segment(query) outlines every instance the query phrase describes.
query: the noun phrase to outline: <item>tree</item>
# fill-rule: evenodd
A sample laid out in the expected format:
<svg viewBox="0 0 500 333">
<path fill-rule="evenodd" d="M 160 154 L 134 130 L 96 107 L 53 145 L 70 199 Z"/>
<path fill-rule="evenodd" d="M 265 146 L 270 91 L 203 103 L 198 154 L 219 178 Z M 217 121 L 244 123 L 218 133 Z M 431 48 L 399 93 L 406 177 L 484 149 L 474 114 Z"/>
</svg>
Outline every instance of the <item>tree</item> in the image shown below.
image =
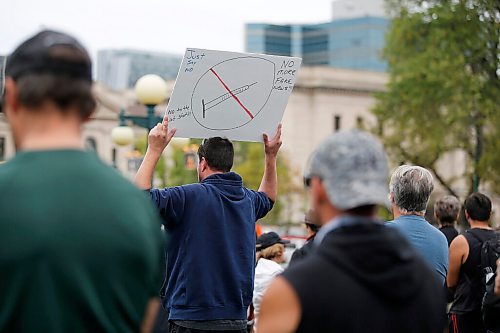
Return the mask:
<svg viewBox="0 0 500 333">
<path fill-rule="evenodd" d="M 295 196 L 302 194 L 302 187 L 297 185 L 294 179 L 295 173 L 290 168 L 286 157 L 283 152 L 279 152 L 277 163 L 278 185 L 278 197 L 273 208 L 262 221 L 275 224 L 283 221 L 285 218 L 286 222 L 290 222 L 290 214 Z M 264 150 L 262 144 L 256 143 L 239 142 L 235 144 L 235 164 L 234 171 L 241 175 L 246 187 L 257 190 L 261 182 L 264 170 Z"/>
<path fill-rule="evenodd" d="M 469 192 L 476 191 L 481 182 L 486 183 L 495 193 L 500 193 L 500 59 L 499 52 L 500 30 L 500 2 L 496 0 L 387 0 L 388 8 L 393 19 L 386 37 L 384 56 L 388 62 L 390 78 L 387 91 L 376 95 L 377 101 L 374 112 L 379 121 L 380 129 L 379 133 L 390 154 L 404 161 L 420 165 L 433 171 L 438 181 L 452 194 L 458 195 L 452 179 L 446 179 L 438 168 L 438 164 L 446 154 L 461 151 L 467 154 L 467 162 L 465 176 L 469 181 Z"/>
<path fill-rule="evenodd" d="M 172 144 L 172 148 L 171 163 L 168 168 L 167 183 L 168 186 L 177 186 L 186 184 L 195 183 L 198 181 L 197 170 L 197 150 L 195 140 L 190 140 L 189 144 L 183 146 Z"/>
<path fill-rule="evenodd" d="M 156 179 L 160 180 L 160 187 L 165 187 L 167 183 L 165 176 L 166 172 L 166 169 L 165 160 L 164 156 L 161 156 L 155 168 L 155 172 L 154 174 Z M 147 145 L 147 137 L 140 137 L 135 140 L 134 147 L 135 150 L 139 151 L 142 157 L 144 156 L 146 151 Z"/>
</svg>

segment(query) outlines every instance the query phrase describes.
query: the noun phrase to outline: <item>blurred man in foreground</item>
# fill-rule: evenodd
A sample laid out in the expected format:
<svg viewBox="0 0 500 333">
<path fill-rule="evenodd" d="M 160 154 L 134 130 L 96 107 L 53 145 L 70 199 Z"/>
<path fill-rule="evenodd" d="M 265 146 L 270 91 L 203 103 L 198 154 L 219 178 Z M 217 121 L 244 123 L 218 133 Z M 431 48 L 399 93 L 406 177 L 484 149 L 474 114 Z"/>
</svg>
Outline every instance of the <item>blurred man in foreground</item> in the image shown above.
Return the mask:
<svg viewBox="0 0 500 333">
<path fill-rule="evenodd" d="M 10 125 L 18 152 L 13 159 L 0 166 L 0 242 L 2 246 L 0 253 L 0 332 L 129 332 L 148 331 L 151 327 L 158 304 L 156 296 L 161 282 L 160 267 L 163 249 L 162 237 L 157 227 L 158 217 L 145 195 L 122 177 L 112 168 L 103 164 L 94 153 L 84 151 L 82 125 L 91 116 L 96 104 L 91 92 L 91 61 L 85 49 L 72 36 L 52 31 L 43 31 L 21 44 L 8 58 L 6 68 L 5 94 L 2 99 L 3 111 Z"/>
<path fill-rule="evenodd" d="M 388 228 L 376 218 L 377 204 L 384 204 L 387 197 L 386 187 L 387 161 L 382 146 L 369 134 L 357 130 L 336 132 L 318 147 L 311 160 L 310 185 L 310 198 L 316 221 L 322 225 L 315 239 L 316 252 L 285 272 L 274 280 L 263 299 L 257 329 L 258 333 L 305 332 L 380 332 L 388 333 L 413 332 L 442 332 L 445 325 L 445 305 L 442 286 L 432 272 L 406 240 L 395 230 Z"/>
</svg>

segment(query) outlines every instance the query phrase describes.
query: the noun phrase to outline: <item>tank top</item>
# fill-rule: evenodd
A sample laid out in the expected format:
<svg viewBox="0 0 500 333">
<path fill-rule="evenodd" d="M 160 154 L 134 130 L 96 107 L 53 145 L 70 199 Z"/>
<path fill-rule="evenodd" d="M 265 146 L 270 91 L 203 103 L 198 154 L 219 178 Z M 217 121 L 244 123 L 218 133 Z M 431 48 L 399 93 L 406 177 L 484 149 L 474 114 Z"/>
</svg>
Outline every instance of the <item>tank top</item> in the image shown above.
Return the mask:
<svg viewBox="0 0 500 333">
<path fill-rule="evenodd" d="M 458 283 L 455 291 L 453 304 L 450 309 L 450 313 L 462 314 L 479 310 L 481 307 L 482 298 L 485 292 L 484 285 L 481 279 L 483 278 L 481 263 L 481 249 L 483 242 L 491 238 L 495 237 L 495 231 L 481 228 L 473 228 L 466 231 L 464 234 L 469 246 L 469 253 L 467 258 L 460 268 L 460 273 Z"/>
</svg>

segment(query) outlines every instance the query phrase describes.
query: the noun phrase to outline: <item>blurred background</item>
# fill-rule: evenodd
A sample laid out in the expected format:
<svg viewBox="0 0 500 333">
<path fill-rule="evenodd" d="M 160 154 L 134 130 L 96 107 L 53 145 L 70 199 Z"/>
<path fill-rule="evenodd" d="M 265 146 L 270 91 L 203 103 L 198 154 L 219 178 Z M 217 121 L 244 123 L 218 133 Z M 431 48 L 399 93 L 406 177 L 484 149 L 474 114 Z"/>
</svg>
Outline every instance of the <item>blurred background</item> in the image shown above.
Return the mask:
<svg viewBox="0 0 500 333">
<path fill-rule="evenodd" d="M 87 0 L 70 2 L 57 0 L 37 1 L 4 2 L 0 24 L 0 63 L 22 40 L 44 28 L 60 30 L 73 34 L 87 47 L 94 61 L 95 95 L 98 101 L 98 107 L 91 121 L 85 125 L 84 134 L 87 147 L 129 179 L 136 173 L 146 147 L 146 135 L 149 125 L 164 113 L 185 49 L 190 47 L 220 50 L 296 56 L 303 58 L 303 64 L 283 118 L 283 146 L 278 165 L 279 181 L 279 199 L 274 209 L 261 223 L 267 230 L 274 229 L 291 236 L 304 234 L 301 224 L 308 207 L 307 194 L 302 185 L 302 174 L 310 153 L 328 134 L 342 129 L 361 128 L 372 132 L 380 138 L 388 151 L 392 168 L 404 163 L 421 165 L 434 173 L 436 187 L 430 203 L 445 194 L 453 194 L 462 201 L 469 193 L 480 190 L 494 201 L 494 224 L 500 225 L 500 8 L 498 0 L 450 0 L 446 1 L 390 0 L 285 0 L 211 0 L 171 1 L 145 0 L 132 2 Z M 167 149 L 156 171 L 155 186 L 171 186 L 197 181 L 196 170 L 198 140 L 175 139 Z M 246 186 L 257 189 L 262 176 L 264 155 L 261 144 L 235 142 L 236 156 L 234 170 L 242 175 Z M 138 80 L 146 74 L 155 74 L 163 78 L 158 97 L 152 101 L 141 99 L 141 91 L 151 86 L 135 88 Z M 0 161 L 9 160 L 15 152 L 9 129 L 4 118 L 0 114 Z M 389 212 L 381 209 L 380 216 L 390 220 Z M 123 125 L 120 131 L 114 130 L 119 124 Z M 432 221 L 432 208 L 427 217 Z"/>
</svg>

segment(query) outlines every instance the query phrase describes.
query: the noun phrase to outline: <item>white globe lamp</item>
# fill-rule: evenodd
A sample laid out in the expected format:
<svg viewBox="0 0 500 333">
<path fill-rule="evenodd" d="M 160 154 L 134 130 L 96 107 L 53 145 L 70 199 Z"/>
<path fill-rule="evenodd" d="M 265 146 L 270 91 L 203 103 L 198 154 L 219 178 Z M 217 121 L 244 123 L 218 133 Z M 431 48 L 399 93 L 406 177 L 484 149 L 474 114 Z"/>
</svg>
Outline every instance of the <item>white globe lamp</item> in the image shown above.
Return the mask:
<svg viewBox="0 0 500 333">
<path fill-rule="evenodd" d="M 166 99 L 167 95 L 167 85 L 165 81 L 159 76 L 154 74 L 149 74 L 141 77 L 137 82 L 135 86 L 135 90 L 136 96 L 139 102 L 145 105 L 156 105 L 162 103 Z"/>
<path fill-rule="evenodd" d="M 119 126 L 117 127 L 116 127 L 112 130 L 111 135 L 112 141 L 116 144 L 120 146 L 124 146 L 128 145 L 132 143 L 134 139 L 134 134 L 133 129 L 127 126 Z"/>
</svg>

